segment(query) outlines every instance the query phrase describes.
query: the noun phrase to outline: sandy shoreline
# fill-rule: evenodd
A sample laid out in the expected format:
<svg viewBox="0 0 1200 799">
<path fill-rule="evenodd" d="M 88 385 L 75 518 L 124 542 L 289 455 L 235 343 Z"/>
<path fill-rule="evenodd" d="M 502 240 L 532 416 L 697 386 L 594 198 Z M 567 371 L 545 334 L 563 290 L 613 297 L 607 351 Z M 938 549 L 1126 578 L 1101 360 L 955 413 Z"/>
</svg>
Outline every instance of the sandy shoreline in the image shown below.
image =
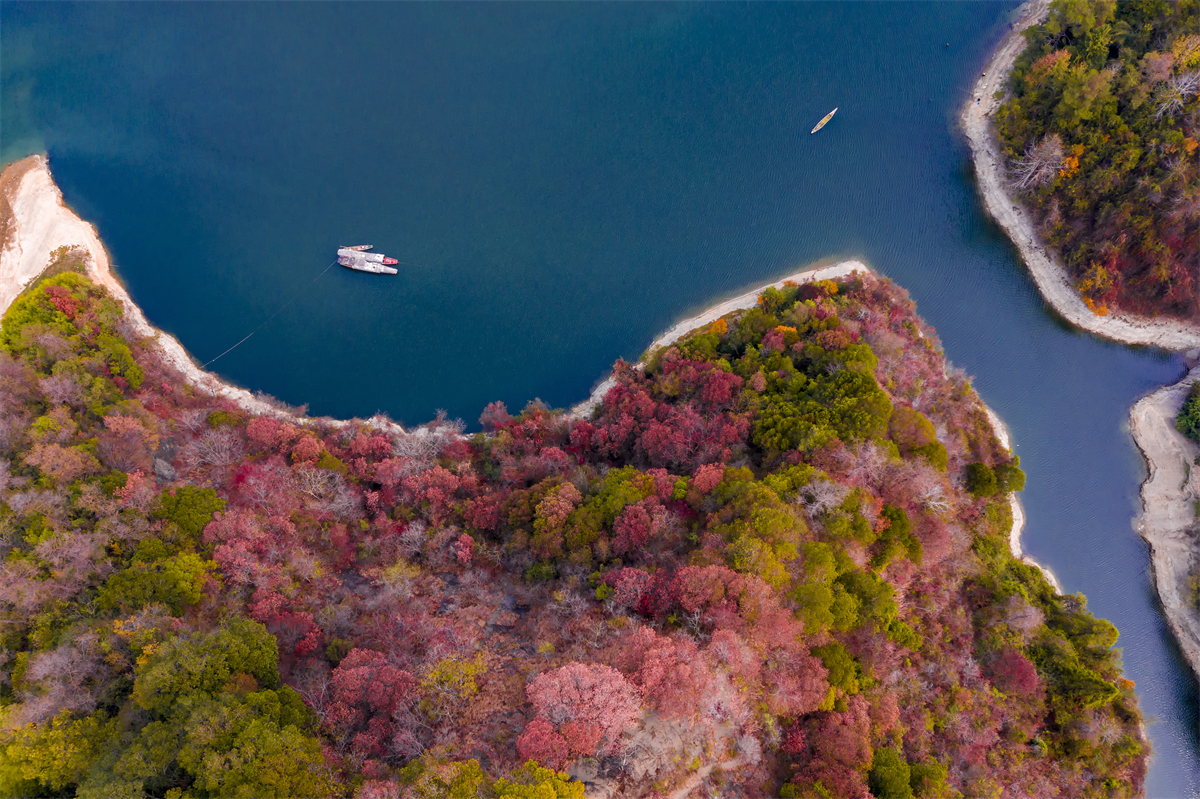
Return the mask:
<svg viewBox="0 0 1200 799">
<path fill-rule="evenodd" d="M 1187 606 L 1188 582 L 1193 564 L 1200 556 L 1200 529 L 1193 502 L 1200 498 L 1200 468 L 1194 465 L 1200 446 L 1184 437 L 1175 427 L 1175 419 L 1193 381 L 1200 380 L 1200 367 L 1195 367 L 1181 382 L 1158 389 L 1134 405 L 1130 414 L 1130 430 L 1149 467 L 1150 474 L 1141 489 L 1142 513 L 1137 522 L 1138 531 L 1150 544 L 1153 576 L 1168 622 L 1196 676 L 1200 679 L 1200 612 Z"/>
<path fill-rule="evenodd" d="M 1005 97 L 996 97 L 997 90 L 1004 91 L 1013 64 L 1026 45 L 1021 31 L 1046 19 L 1049 0 L 1029 0 L 1021 9 L 1021 19 L 996 50 L 961 113 L 960 122 L 970 144 L 980 192 L 986 210 L 1014 241 L 1044 300 L 1067 321 L 1094 334 L 1131 345 L 1147 345 L 1184 353 L 1192 365 L 1200 358 L 1200 325 L 1179 320 L 1147 318 L 1116 312 L 1100 317 L 1090 311 L 1074 288 L 1066 270 L 1041 241 L 1030 213 L 1006 191 L 1003 157 L 992 131 L 993 116 Z M 1184 473 L 1179 447 L 1188 442 L 1174 430 L 1173 420 L 1196 370 L 1180 383 L 1162 388 L 1137 403 L 1130 411 L 1130 428 L 1151 472 L 1142 489 L 1143 509 L 1136 523 L 1137 532 L 1149 543 L 1155 583 L 1169 623 L 1196 674 L 1200 678 L 1200 614 L 1186 609 L 1186 565 L 1197 553 L 1197 545 L 1181 533 L 1184 518 L 1195 521 L 1193 508 L 1181 481 Z M 1177 400 L 1172 413 L 1168 407 Z"/>
<path fill-rule="evenodd" d="M 1009 536 L 1010 550 L 1014 557 L 1029 565 L 1036 567 L 1041 571 L 1056 592 L 1062 593 L 1061 585 L 1052 571 L 1024 552 L 1020 539 L 1025 523 L 1024 510 L 1016 492 L 1009 492 L 1009 498 L 1013 521 Z M 1012 453 L 1011 435 L 1009 429 L 992 408 L 985 404 L 984 409 L 998 440 L 1005 449 Z"/>
<path fill-rule="evenodd" d="M 869 267 L 857 260 L 849 260 L 830 266 L 795 273 L 772 283 L 766 284 L 707 308 L 699 314 L 674 325 L 648 345 L 645 352 L 673 344 L 688 333 L 713 322 L 730 312 L 754 307 L 760 294 L 768 288 L 781 288 L 785 282 L 805 283 L 829 279 L 841 279 L 855 272 L 872 272 Z M 615 380 L 610 376 L 598 384 L 587 399 L 571 407 L 567 415 L 572 418 L 587 418 L 601 402 L 606 394 L 615 384 Z"/>
</svg>

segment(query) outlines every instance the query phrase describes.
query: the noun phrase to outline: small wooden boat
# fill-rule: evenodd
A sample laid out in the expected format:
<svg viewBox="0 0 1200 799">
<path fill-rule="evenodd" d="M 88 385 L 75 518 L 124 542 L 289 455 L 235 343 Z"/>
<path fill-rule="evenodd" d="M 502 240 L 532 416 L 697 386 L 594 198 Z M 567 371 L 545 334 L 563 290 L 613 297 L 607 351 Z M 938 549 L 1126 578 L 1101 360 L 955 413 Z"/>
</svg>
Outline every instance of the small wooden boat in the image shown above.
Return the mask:
<svg viewBox="0 0 1200 799">
<path fill-rule="evenodd" d="M 819 121 L 815 127 L 810 131 L 810 135 L 814 134 L 823 128 L 832 118 L 836 113 L 838 109 L 836 106 L 835 108 Z"/>
</svg>

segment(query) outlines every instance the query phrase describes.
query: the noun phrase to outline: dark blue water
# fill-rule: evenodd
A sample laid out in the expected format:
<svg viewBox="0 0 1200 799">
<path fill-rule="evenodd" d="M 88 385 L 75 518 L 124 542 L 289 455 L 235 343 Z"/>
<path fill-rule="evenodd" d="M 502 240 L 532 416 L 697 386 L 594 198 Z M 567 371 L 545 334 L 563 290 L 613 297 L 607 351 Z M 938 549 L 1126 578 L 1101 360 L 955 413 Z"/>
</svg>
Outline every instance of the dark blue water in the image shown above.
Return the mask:
<svg viewBox="0 0 1200 799">
<path fill-rule="evenodd" d="M 69 204 L 98 227 L 134 297 L 154 324 L 176 334 L 201 361 L 214 357 L 298 293 L 296 303 L 213 368 L 229 379 L 323 414 L 361 417 L 382 409 L 401 421 L 422 422 L 441 407 L 471 423 L 491 399 L 518 408 L 534 396 L 561 407 L 582 399 L 616 357 L 634 358 L 657 333 L 694 309 L 817 260 L 859 256 L 909 289 L 956 363 L 974 375 L 981 394 L 1010 424 L 1028 476 L 1026 547 L 1119 628 L 1128 673 L 1137 683 L 1155 749 L 1148 794 L 1158 797 L 1194 796 L 1198 785 L 1197 690 L 1156 607 L 1145 546 L 1131 529 L 1143 467 L 1125 427 L 1128 408 L 1138 396 L 1183 374 L 1179 358 L 1108 344 L 1070 330 L 1045 308 L 1006 238 L 986 218 L 976 197 L 966 147 L 954 127 L 957 110 L 1016 3 L 714 5 L 588 4 L 232 4 L 24 5 L 0 5 L 3 86 L 0 141 L 4 161 L 45 150 Z M 368 242 L 410 264 L 395 279 L 333 269 L 308 288 L 341 244 Z M 841 111 L 820 135 L 807 132 L 834 105 Z"/>
</svg>

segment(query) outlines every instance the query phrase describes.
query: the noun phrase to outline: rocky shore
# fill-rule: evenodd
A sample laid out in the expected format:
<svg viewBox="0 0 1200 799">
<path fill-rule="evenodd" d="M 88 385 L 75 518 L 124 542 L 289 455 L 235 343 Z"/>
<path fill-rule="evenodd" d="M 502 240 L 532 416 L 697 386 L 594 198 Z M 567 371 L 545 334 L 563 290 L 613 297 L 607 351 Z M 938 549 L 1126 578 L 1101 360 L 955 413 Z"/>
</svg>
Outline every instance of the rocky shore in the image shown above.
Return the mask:
<svg viewBox="0 0 1200 799">
<path fill-rule="evenodd" d="M 993 132 L 994 115 L 1005 98 L 1008 75 L 1026 44 L 1022 31 L 1047 19 L 1049 0 L 1031 0 L 1020 8 L 1020 17 L 991 58 L 962 110 L 960 122 L 969 142 L 983 205 L 1016 245 L 1044 300 L 1067 321 L 1093 334 L 1127 344 L 1153 346 L 1185 354 L 1191 364 L 1200 359 L 1200 324 L 1182 320 L 1142 317 L 1113 311 L 1103 316 L 1092 313 L 1073 286 L 1065 267 L 1041 240 L 1030 212 L 1008 190 L 1003 156 Z M 1200 677 L 1200 614 L 1186 602 L 1186 568 L 1198 551 L 1196 539 L 1184 533 L 1184 520 L 1196 521 L 1190 494 L 1180 479 L 1184 473 L 1181 447 L 1189 442 L 1173 430 L 1173 419 L 1191 382 L 1197 375 L 1195 369 L 1190 376 L 1143 399 L 1131 409 L 1130 428 L 1146 460 L 1150 475 L 1142 489 L 1143 511 L 1135 524 L 1139 533 L 1150 545 L 1152 570 L 1165 613 L 1195 673 Z"/>
</svg>

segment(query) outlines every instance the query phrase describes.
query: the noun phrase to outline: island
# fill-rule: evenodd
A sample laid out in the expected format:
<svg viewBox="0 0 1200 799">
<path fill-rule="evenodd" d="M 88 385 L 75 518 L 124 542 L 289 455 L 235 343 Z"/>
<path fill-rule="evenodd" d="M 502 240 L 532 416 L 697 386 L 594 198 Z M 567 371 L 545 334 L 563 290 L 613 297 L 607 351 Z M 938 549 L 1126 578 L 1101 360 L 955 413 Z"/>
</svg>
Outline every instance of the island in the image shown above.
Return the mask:
<svg viewBox="0 0 1200 799">
<path fill-rule="evenodd" d="M 1014 499 L 1026 478 L 964 373 L 949 367 L 936 336 L 902 289 L 858 262 L 811 270 L 735 298 L 668 332 L 635 364 L 620 361 L 591 401 L 566 414 L 534 402 L 515 415 L 498 402 L 482 409 L 478 433 L 444 417 L 411 430 L 384 418 L 341 421 L 305 417 L 200 372 L 174 340 L 152 330 L 112 275 L 93 230 L 62 207 L 44 160 L 26 163 L 2 214 L 4 315 L 0 328 L 0 674 L 0 794 L 13 795 L 468 797 L 688 796 L 695 790 L 802 797 L 914 797 L 1034 795 L 1139 796 L 1149 755 L 1133 685 L 1121 672 L 1116 630 L 1013 553 Z"/>
</svg>

